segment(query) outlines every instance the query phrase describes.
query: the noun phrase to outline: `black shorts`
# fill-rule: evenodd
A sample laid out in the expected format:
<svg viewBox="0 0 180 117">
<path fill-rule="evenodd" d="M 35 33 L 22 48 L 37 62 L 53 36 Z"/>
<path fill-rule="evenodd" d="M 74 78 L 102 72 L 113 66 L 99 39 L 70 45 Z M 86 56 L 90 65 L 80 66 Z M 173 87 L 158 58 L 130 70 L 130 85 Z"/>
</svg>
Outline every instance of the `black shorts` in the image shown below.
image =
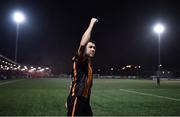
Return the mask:
<svg viewBox="0 0 180 117">
<path fill-rule="evenodd" d="M 89 99 L 85 98 L 81 96 L 75 97 L 69 96 L 67 100 L 67 116 L 93 116 L 93 114 L 89 103 Z"/>
</svg>

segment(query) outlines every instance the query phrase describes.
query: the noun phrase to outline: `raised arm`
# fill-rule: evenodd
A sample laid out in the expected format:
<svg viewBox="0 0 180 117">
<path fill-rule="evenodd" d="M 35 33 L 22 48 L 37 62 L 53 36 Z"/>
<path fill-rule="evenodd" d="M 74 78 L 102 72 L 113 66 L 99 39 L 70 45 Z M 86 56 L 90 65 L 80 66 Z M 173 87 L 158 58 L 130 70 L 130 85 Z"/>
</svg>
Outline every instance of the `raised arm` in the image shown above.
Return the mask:
<svg viewBox="0 0 180 117">
<path fill-rule="evenodd" d="M 80 44 L 78 51 L 79 56 L 83 57 L 81 56 L 83 56 L 86 44 L 90 41 L 91 35 L 92 30 L 94 26 L 98 21 L 96 18 L 92 18 L 88 27 L 84 33 L 81 39 Z"/>
</svg>

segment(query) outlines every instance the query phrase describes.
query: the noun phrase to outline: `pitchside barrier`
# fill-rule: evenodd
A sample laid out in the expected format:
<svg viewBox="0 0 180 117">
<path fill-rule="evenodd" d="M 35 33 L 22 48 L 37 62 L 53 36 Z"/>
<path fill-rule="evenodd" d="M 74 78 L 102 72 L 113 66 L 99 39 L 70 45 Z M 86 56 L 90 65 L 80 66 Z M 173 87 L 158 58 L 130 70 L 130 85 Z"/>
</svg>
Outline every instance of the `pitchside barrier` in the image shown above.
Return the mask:
<svg viewBox="0 0 180 117">
<path fill-rule="evenodd" d="M 136 79 L 140 77 L 136 76 L 119 76 L 107 75 L 103 75 L 105 76 L 100 76 L 97 78 L 101 78 L 104 79 L 102 78 L 111 79 Z"/>
</svg>

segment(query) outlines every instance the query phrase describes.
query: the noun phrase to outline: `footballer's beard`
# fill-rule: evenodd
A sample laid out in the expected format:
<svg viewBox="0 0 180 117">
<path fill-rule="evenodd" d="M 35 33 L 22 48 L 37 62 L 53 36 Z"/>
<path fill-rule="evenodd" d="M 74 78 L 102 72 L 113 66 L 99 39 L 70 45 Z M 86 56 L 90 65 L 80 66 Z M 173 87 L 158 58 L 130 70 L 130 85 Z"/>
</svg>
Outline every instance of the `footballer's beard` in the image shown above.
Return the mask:
<svg viewBox="0 0 180 117">
<path fill-rule="evenodd" d="M 95 52 L 90 52 L 89 57 L 93 58 L 95 54 Z"/>
<path fill-rule="evenodd" d="M 86 58 L 93 58 L 95 54 L 93 53 L 88 53 L 90 54 L 86 54 L 85 57 Z"/>
<path fill-rule="evenodd" d="M 95 56 L 95 52 L 93 52 L 89 51 L 91 52 L 85 52 L 84 54 L 86 59 L 87 58 L 93 58 Z"/>
</svg>

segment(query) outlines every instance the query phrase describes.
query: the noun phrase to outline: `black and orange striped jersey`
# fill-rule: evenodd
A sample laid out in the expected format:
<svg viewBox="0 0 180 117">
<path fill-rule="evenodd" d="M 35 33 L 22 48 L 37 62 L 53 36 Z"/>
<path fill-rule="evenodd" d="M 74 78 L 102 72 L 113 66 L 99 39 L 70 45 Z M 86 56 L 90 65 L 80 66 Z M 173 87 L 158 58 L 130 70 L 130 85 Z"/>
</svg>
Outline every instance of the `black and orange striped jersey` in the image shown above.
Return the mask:
<svg viewBox="0 0 180 117">
<path fill-rule="evenodd" d="M 91 63 L 87 60 L 89 59 L 84 60 L 82 59 L 77 55 L 75 55 L 72 60 L 73 62 L 73 66 L 72 75 L 71 79 L 70 92 L 69 96 L 81 96 L 87 98 L 89 98 L 91 92 L 92 82 L 92 70 Z"/>
</svg>

